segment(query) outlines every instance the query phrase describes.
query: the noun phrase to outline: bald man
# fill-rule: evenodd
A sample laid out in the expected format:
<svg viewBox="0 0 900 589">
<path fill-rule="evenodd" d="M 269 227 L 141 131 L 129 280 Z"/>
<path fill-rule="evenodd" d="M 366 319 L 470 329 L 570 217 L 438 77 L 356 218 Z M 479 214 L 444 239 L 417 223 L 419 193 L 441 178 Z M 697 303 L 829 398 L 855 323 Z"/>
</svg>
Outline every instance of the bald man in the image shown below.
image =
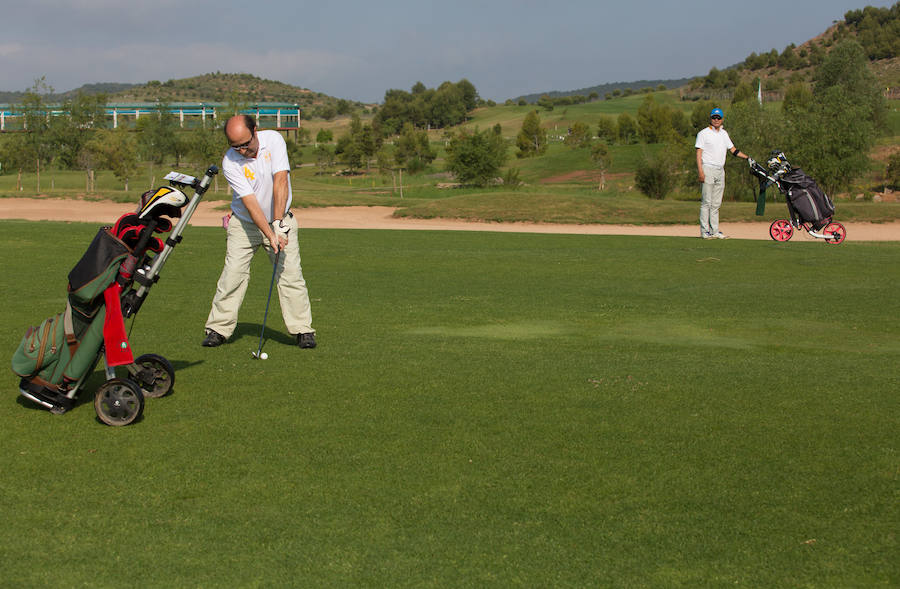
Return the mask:
<svg viewBox="0 0 900 589">
<path fill-rule="evenodd" d="M 281 134 L 273 130 L 257 131 L 255 118 L 247 115 L 238 115 L 228 119 L 223 129 L 231 147 L 223 157 L 222 171 L 232 191 L 231 216 L 226 228 L 227 233 L 225 261 L 205 327 L 205 338 L 201 344 L 206 347 L 216 347 L 224 343 L 233 333 L 237 324 L 238 313 L 249 283 L 251 261 L 257 250 L 262 246 L 268 255 L 276 275 L 279 300 L 285 325 L 299 347 L 307 349 L 316 347 L 308 293 L 301 267 L 297 224 L 290 210 L 292 197 L 289 173 L 290 169 L 285 142 Z"/>
</svg>

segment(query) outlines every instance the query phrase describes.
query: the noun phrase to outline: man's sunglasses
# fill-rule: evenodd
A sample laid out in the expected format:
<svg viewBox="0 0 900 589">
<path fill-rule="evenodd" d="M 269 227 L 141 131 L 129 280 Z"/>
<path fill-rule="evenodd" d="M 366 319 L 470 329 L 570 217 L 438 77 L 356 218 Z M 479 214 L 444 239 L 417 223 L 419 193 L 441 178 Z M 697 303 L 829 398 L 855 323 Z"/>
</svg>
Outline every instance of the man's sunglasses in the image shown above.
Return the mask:
<svg viewBox="0 0 900 589">
<path fill-rule="evenodd" d="M 252 142 L 255 134 L 255 130 L 251 135 L 251 139 L 246 142 L 239 145 L 232 145 L 231 147 L 235 150 L 237 151 L 248 148 Z"/>
<path fill-rule="evenodd" d="M 721 116 L 715 115 L 711 117 L 711 119 L 716 120 L 721 120 L 722 118 Z"/>
</svg>

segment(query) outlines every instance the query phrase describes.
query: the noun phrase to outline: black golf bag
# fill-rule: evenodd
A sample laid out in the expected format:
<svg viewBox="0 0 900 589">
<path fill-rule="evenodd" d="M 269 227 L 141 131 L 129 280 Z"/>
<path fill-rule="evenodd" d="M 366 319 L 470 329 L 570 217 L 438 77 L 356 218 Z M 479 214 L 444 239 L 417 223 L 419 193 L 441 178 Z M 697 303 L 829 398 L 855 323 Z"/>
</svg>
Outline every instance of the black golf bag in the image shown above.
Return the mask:
<svg viewBox="0 0 900 589">
<path fill-rule="evenodd" d="M 765 168 L 757 164 L 751 166 L 751 173 L 758 177 L 760 182 L 760 199 L 764 203 L 765 189 L 774 183 L 786 197 L 789 211 L 794 226 L 799 226 L 804 223 L 810 224 L 813 230 L 818 231 L 830 223 L 835 210 L 834 202 L 802 169 L 794 167 L 787 161 L 783 152 L 775 149 L 767 160 Z M 756 214 L 762 214 L 759 206 Z"/>
<path fill-rule="evenodd" d="M 81 258 L 68 274 L 68 290 L 65 310 L 28 329 L 12 359 L 12 369 L 20 379 L 19 390 L 22 395 L 55 413 L 63 413 L 74 407 L 76 395 L 101 358 L 105 360 L 107 382 L 102 385 L 95 398 L 95 408 L 100 419 L 110 425 L 126 425 L 141 416 L 144 396 L 162 396 L 170 391 L 174 380 L 174 370 L 165 358 L 151 354 L 134 359 L 123 321 L 138 312 L 150 288 L 159 278 L 159 272 L 171 251 L 181 241 L 181 234 L 217 169 L 213 165 L 201 180 L 174 172 L 165 177 L 173 186 L 149 191 L 143 195 L 137 212 L 122 215 L 113 226 L 101 227 Z M 118 366 L 126 366 L 130 377 L 117 378 L 113 369 Z M 195 187 L 195 196 L 189 201 L 179 187 Z M 172 219 L 180 219 L 174 229 Z M 159 236 L 167 235 L 165 242 Z"/>
<path fill-rule="evenodd" d="M 830 222 L 835 211 L 834 203 L 828 195 L 820 189 L 816 182 L 799 168 L 793 168 L 782 176 L 780 180 L 786 191 L 787 200 L 792 219 L 804 223 L 810 223 L 815 231 L 821 230 Z"/>
</svg>

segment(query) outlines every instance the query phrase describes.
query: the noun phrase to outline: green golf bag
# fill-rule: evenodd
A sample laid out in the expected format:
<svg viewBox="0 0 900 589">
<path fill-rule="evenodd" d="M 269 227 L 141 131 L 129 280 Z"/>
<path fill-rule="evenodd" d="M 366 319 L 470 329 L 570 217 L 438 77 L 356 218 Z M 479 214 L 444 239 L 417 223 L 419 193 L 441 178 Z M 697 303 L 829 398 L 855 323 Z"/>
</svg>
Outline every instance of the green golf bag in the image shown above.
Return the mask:
<svg viewBox="0 0 900 589">
<path fill-rule="evenodd" d="M 77 394 L 102 357 L 105 363 L 106 381 L 96 393 L 94 404 L 98 417 L 109 425 L 128 425 L 141 415 L 145 396 L 156 397 L 168 394 L 174 384 L 174 371 L 168 360 L 153 353 L 133 358 L 124 321 L 138 312 L 166 260 L 181 239 L 181 234 L 218 169 L 212 165 L 201 179 L 173 172 L 165 177 L 173 187 L 162 187 L 144 194 L 136 212 L 122 215 L 113 226 L 100 228 L 87 250 L 68 274 L 68 289 L 65 310 L 28 329 L 12 359 L 12 370 L 20 378 L 19 391 L 23 396 L 55 413 L 63 413 L 74 407 Z M 196 192 L 191 200 L 175 187 L 192 187 Z M 125 366 L 129 376 L 119 379 L 113 369 Z M 168 234 L 164 242 L 154 234 Z M 170 217 L 179 219 L 175 227 Z"/>
<path fill-rule="evenodd" d="M 64 394 L 70 387 L 95 366 L 104 338 L 104 325 L 106 321 L 105 291 L 116 281 L 123 263 L 134 251 L 113 233 L 109 226 L 100 229 L 80 260 L 69 274 L 68 296 L 65 311 L 45 319 L 40 325 L 28 329 L 12 359 L 12 369 L 21 378 L 20 387 L 43 401 L 69 409 L 75 401 Z"/>
</svg>

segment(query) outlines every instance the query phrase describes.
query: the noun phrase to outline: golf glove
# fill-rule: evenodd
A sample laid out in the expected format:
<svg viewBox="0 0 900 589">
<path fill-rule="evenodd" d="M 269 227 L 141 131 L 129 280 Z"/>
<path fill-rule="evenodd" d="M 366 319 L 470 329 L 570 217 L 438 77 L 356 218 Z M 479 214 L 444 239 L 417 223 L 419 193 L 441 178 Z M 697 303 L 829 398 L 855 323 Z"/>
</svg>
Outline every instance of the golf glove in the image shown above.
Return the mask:
<svg viewBox="0 0 900 589">
<path fill-rule="evenodd" d="M 755 161 L 753 158 L 748 158 L 748 161 L 749 167 L 753 168 L 756 162 Z"/>
<path fill-rule="evenodd" d="M 290 226 L 286 223 L 284 219 L 280 219 L 273 221 L 271 225 L 276 237 L 282 237 L 286 240 L 288 239 L 288 235 L 290 231 Z"/>
</svg>

